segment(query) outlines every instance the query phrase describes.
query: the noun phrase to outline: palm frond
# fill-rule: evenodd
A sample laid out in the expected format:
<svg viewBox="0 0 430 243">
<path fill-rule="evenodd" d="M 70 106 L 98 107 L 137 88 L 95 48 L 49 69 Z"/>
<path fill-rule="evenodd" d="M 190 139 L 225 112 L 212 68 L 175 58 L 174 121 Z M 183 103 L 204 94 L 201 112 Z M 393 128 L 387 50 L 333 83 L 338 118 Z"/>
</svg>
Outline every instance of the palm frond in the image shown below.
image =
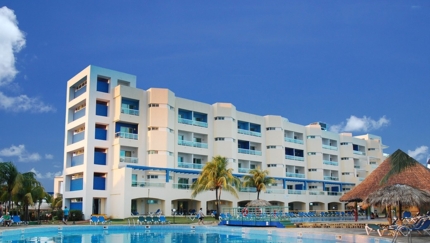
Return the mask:
<svg viewBox="0 0 430 243">
<path fill-rule="evenodd" d="M 381 179 L 380 184 L 381 185 L 385 184 L 391 177 L 401 173 L 401 172 L 416 165 L 417 161 L 399 149 L 390 156 L 390 160 L 391 168 L 383 178 Z"/>
</svg>

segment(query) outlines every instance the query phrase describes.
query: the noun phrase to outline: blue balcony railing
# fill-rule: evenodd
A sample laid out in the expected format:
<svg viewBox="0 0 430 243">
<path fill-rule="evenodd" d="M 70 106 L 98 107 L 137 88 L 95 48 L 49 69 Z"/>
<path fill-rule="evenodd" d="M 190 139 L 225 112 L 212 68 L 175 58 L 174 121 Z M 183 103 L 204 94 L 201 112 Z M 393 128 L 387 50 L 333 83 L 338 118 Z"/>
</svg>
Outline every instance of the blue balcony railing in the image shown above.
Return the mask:
<svg viewBox="0 0 430 243">
<path fill-rule="evenodd" d="M 285 155 L 285 158 L 290 160 L 303 161 L 304 161 L 304 157 L 295 156 L 289 155 Z"/>
<path fill-rule="evenodd" d="M 127 163 L 138 163 L 138 158 L 136 157 L 129 157 L 121 156 L 120 158 L 120 162 Z"/>
<path fill-rule="evenodd" d="M 332 146 L 323 144 L 322 147 L 323 148 L 325 149 L 337 151 L 339 149 L 335 146 Z"/>
<path fill-rule="evenodd" d="M 207 128 L 208 127 L 208 123 L 206 122 L 199 121 L 188 119 L 182 118 L 178 118 L 178 122 L 184 124 L 188 125 L 192 125 L 196 126 L 203 127 Z"/>
<path fill-rule="evenodd" d="M 125 108 L 121 108 L 121 113 L 126 114 L 137 116 L 139 116 L 139 110 Z"/>
<path fill-rule="evenodd" d="M 288 137 L 284 137 L 284 139 L 286 142 L 290 142 L 298 144 L 304 144 L 303 140 L 290 138 Z"/>
<path fill-rule="evenodd" d="M 305 174 L 295 173 L 286 172 L 286 177 L 290 177 L 301 178 L 305 178 Z"/>
<path fill-rule="evenodd" d="M 208 144 L 206 143 L 195 142 L 191 141 L 183 140 L 178 140 L 178 145 L 194 147 L 201 148 L 208 148 Z"/>
<path fill-rule="evenodd" d="M 262 154 L 262 152 L 257 150 L 253 150 L 238 148 L 238 153 L 246 154 L 255 155 L 261 156 Z"/>
<path fill-rule="evenodd" d="M 178 162 L 178 167 L 181 168 L 197 169 L 202 169 L 204 165 L 205 164 L 186 163 L 188 162 Z"/>
<path fill-rule="evenodd" d="M 115 137 L 118 138 L 123 138 L 137 140 L 138 138 L 138 134 L 123 132 L 117 132 L 116 134 L 115 132 Z"/>
<path fill-rule="evenodd" d="M 260 132 L 256 132 L 242 129 L 238 129 L 238 133 L 241 134 L 248 135 L 252 136 L 261 137 L 261 133 Z"/>
<path fill-rule="evenodd" d="M 335 166 L 338 166 L 338 162 L 335 161 L 323 160 L 323 164 Z"/>
</svg>

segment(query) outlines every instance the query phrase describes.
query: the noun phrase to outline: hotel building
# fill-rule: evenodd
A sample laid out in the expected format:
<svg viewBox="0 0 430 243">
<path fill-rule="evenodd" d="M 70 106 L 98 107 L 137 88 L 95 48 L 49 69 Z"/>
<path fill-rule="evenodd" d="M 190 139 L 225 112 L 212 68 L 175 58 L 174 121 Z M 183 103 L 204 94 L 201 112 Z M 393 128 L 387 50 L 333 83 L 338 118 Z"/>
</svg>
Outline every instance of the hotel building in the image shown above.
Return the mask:
<svg viewBox="0 0 430 243">
<path fill-rule="evenodd" d="M 180 211 L 198 210 L 201 206 L 205 211 L 215 209 L 215 192 L 207 191 L 192 199 L 190 187 L 207 161 L 219 155 L 227 158 L 235 175 L 241 178 L 251 169 L 258 168 L 269 171 L 276 180 L 260 197 L 275 205 L 287 207 L 291 211 L 345 210 L 345 204 L 339 202 L 339 197 L 370 174 L 385 158 L 383 152 L 384 146 L 380 137 L 373 135 L 354 136 L 350 133 L 334 133 L 327 130 L 325 123 L 317 122 L 305 126 L 293 123 L 278 115 L 261 116 L 239 111 L 230 103 L 207 104 L 175 96 L 169 89 L 153 88 L 145 90 L 136 88 L 136 76 L 93 66 L 89 66 L 68 81 L 65 123 L 64 174 L 54 180 L 54 192 L 63 194 L 63 204 L 71 209 L 81 209 L 87 219 L 93 214 L 106 214 L 114 218 L 127 218 L 133 212 L 144 214 L 161 209 L 165 215 L 170 215 L 173 209 Z M 256 198 L 255 189 L 241 187 L 236 198 L 227 192 L 222 192 L 220 208 L 241 206 Z"/>
</svg>

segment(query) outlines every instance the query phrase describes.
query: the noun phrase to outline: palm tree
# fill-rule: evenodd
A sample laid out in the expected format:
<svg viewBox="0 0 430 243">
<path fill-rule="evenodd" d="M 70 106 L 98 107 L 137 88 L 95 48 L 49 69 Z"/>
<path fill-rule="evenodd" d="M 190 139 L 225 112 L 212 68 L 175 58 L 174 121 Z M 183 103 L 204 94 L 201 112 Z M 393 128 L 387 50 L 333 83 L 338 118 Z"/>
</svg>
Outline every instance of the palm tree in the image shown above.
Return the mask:
<svg viewBox="0 0 430 243">
<path fill-rule="evenodd" d="M 237 189 L 239 185 L 240 180 L 232 174 L 233 169 L 231 168 L 227 169 L 228 162 L 226 158 L 219 156 L 215 156 L 212 161 L 206 163 L 196 181 L 192 184 L 191 188 L 193 191 L 191 197 L 195 198 L 199 193 L 210 190 L 211 191 L 215 191 L 216 197 L 216 202 L 217 210 L 216 219 L 219 219 L 219 209 L 221 194 L 222 190 L 229 192 L 238 198 Z"/>
<path fill-rule="evenodd" d="M 41 183 L 36 179 L 36 174 L 33 172 L 25 172 L 27 173 L 23 173 L 19 180 L 15 183 L 17 183 L 13 191 L 13 195 L 14 193 L 16 197 L 16 200 L 20 202 L 20 204 L 23 208 L 24 212 L 24 219 L 25 221 L 29 221 L 28 214 L 29 216 L 29 209 L 28 211 L 29 206 L 34 204 L 35 200 L 34 201 L 33 195 L 37 193 L 33 190 L 39 191 L 38 187 L 41 187 Z"/>
<path fill-rule="evenodd" d="M 243 185 L 246 187 L 255 187 L 257 192 L 257 200 L 259 200 L 259 196 L 261 191 L 265 191 L 267 186 L 271 184 L 275 183 L 275 179 L 271 177 L 268 177 L 269 171 L 267 170 L 262 170 L 258 167 L 257 169 L 253 169 L 249 171 L 249 175 L 244 176 L 244 180 Z"/>
<path fill-rule="evenodd" d="M 51 198 L 52 203 L 51 201 L 51 207 L 53 210 L 54 211 L 62 208 L 62 202 L 63 198 L 62 194 L 58 193 L 52 200 Z"/>
<path fill-rule="evenodd" d="M 40 221 L 40 209 L 41 205 L 43 202 L 43 200 L 47 200 L 47 197 L 50 196 L 45 190 L 43 186 L 35 186 L 37 187 L 33 188 L 32 192 L 31 192 L 34 203 L 38 204 L 37 205 L 37 220 Z"/>
<path fill-rule="evenodd" d="M 13 191 L 18 189 L 19 185 L 18 186 L 21 176 L 21 175 L 18 171 L 15 165 L 11 162 L 4 162 L 0 163 L 0 185 L 4 185 L 5 190 L 2 190 L 1 196 L 0 197 L 7 200 L 8 204 L 6 208 L 6 212 L 10 212 L 11 200 L 12 202 Z"/>
</svg>

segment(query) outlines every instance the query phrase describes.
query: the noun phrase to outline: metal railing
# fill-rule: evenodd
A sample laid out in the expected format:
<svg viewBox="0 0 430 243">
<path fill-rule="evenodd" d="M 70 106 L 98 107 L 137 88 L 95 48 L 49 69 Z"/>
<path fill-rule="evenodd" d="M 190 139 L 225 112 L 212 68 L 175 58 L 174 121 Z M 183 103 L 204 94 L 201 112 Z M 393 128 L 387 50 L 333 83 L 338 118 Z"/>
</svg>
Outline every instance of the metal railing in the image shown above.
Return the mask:
<svg viewBox="0 0 430 243">
<path fill-rule="evenodd" d="M 285 155 L 285 158 L 290 160 L 303 161 L 304 161 L 304 157 L 301 157 L 289 155 Z"/>
<path fill-rule="evenodd" d="M 262 154 L 262 152 L 257 150 L 252 150 L 239 148 L 238 151 L 238 153 L 247 154 L 253 155 L 257 155 L 261 156 Z"/>
<path fill-rule="evenodd" d="M 206 143 L 195 142 L 191 141 L 183 140 L 178 140 L 178 145 L 194 147 L 201 148 L 208 148 L 208 144 Z"/>
<path fill-rule="evenodd" d="M 181 168 L 199 169 L 202 169 L 204 165 L 205 164 L 198 164 L 186 162 L 178 162 L 178 167 Z"/>
<path fill-rule="evenodd" d="M 290 138 L 288 137 L 284 137 L 284 139 L 286 142 L 290 142 L 298 144 L 304 144 L 303 140 Z"/>
<path fill-rule="evenodd" d="M 130 139 L 137 140 L 138 138 L 138 134 L 123 132 L 116 132 L 115 135 L 115 137 Z"/>
<path fill-rule="evenodd" d="M 127 157 L 121 156 L 120 158 L 120 162 L 129 163 L 138 163 L 138 158 L 136 157 Z"/>
<path fill-rule="evenodd" d="M 139 116 L 139 110 L 125 108 L 121 108 L 121 113 L 126 114 L 132 115 Z"/>
<path fill-rule="evenodd" d="M 305 174 L 296 173 L 286 172 L 286 177 L 290 177 L 301 178 L 305 178 Z"/>
<path fill-rule="evenodd" d="M 165 187 L 165 184 L 167 183 L 156 182 L 140 181 L 136 181 L 132 182 L 132 187 Z"/>
<path fill-rule="evenodd" d="M 238 133 L 241 134 L 248 135 L 252 136 L 261 137 L 261 133 L 259 132 L 249 131 L 251 130 L 238 129 Z"/>
</svg>

